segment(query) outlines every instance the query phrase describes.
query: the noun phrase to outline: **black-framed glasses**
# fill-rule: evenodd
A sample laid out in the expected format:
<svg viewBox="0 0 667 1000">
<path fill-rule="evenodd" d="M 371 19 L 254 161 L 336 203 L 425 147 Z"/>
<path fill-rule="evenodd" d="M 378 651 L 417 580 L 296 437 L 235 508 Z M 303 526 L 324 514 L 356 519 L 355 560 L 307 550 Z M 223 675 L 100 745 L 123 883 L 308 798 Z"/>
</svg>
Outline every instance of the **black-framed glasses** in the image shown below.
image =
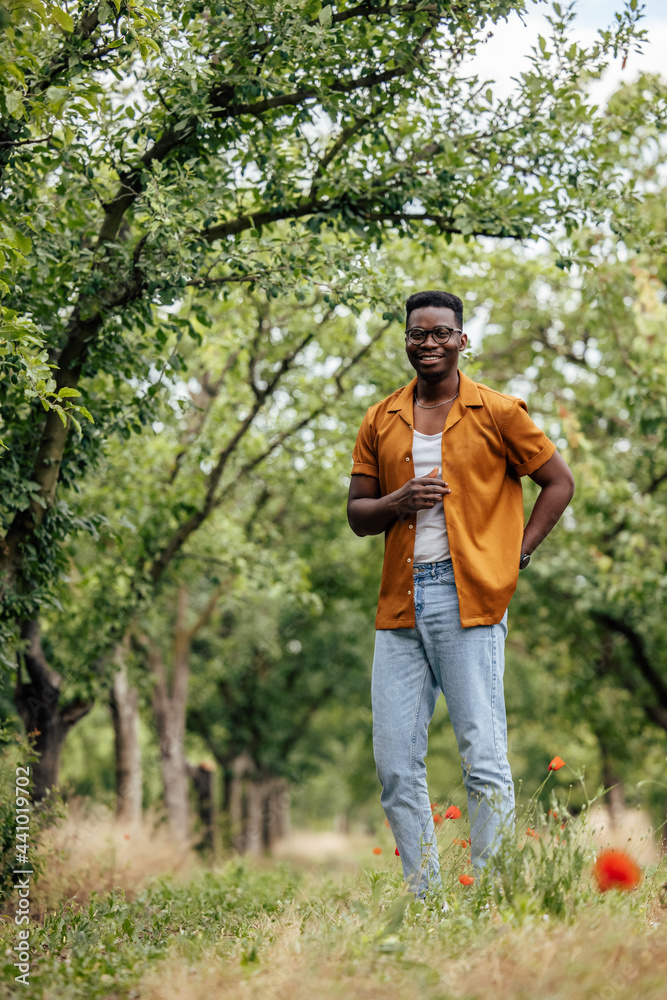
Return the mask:
<svg viewBox="0 0 667 1000">
<path fill-rule="evenodd" d="M 445 326 L 439 326 L 429 330 L 417 327 L 413 327 L 406 330 L 406 335 L 409 342 L 416 346 L 420 345 L 424 343 L 430 333 L 437 344 L 444 344 L 448 342 L 453 333 L 462 333 L 462 330 L 452 328 Z"/>
</svg>

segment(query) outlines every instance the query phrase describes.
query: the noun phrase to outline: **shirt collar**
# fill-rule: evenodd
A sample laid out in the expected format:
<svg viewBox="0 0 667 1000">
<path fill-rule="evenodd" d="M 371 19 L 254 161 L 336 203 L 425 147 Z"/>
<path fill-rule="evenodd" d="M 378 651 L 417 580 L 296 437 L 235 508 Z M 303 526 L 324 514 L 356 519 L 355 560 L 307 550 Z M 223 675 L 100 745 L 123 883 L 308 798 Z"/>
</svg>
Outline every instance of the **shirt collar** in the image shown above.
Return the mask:
<svg viewBox="0 0 667 1000">
<path fill-rule="evenodd" d="M 483 406 L 483 401 L 476 383 L 462 372 L 459 372 L 459 398 L 463 405 L 467 407 Z"/>
<path fill-rule="evenodd" d="M 388 412 L 399 412 L 405 421 L 411 426 L 413 422 L 413 402 L 414 390 L 417 383 L 416 375 L 409 384 L 405 386 L 399 392 L 394 403 L 388 408 Z M 483 402 L 476 383 L 459 370 L 459 392 L 458 397 L 462 405 L 466 407 L 483 406 Z"/>
</svg>

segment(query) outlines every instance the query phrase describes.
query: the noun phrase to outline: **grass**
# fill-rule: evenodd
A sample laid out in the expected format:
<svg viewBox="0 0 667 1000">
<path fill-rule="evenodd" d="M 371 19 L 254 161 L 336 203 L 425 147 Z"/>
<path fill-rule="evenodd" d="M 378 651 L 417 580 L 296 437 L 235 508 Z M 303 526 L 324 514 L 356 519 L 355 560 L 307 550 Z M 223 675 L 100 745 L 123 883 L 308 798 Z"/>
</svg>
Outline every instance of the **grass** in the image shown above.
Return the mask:
<svg viewBox="0 0 667 1000">
<path fill-rule="evenodd" d="M 44 877 L 34 888 L 35 905 L 43 920 L 33 922 L 31 976 L 29 989 L 14 982 L 13 959 L 7 953 L 0 983 L 0 996 L 77 1000 L 285 1000 L 488 1000 L 567 1000 L 663 1000 L 667 994 L 667 901 L 662 885 L 667 877 L 667 864 L 647 866 L 642 884 L 635 891 L 598 893 L 590 877 L 594 848 L 584 820 L 570 817 L 561 830 L 562 813 L 557 817 L 534 814 L 532 828 L 541 836 L 508 840 L 500 871 L 464 887 L 457 878 L 466 865 L 463 849 L 449 841 L 459 839 L 464 827 L 447 826 L 442 834 L 445 912 L 438 897 L 421 904 L 405 894 L 387 830 L 381 857 L 373 856 L 370 843 L 357 843 L 354 855 L 335 861 L 281 862 L 270 859 L 233 859 L 209 869 L 195 858 L 169 855 L 155 830 L 127 835 L 99 816 L 76 841 L 61 830 Z M 16 934 L 10 918 L 0 922 L 3 950 L 12 948 Z"/>
</svg>

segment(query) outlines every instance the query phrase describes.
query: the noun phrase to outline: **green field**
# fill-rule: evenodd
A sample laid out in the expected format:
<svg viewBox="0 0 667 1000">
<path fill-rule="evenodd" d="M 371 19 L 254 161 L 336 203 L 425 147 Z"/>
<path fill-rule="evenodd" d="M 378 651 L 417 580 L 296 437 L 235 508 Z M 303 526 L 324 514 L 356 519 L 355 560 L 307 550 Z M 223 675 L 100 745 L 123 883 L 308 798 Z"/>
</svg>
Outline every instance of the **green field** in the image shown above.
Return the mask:
<svg viewBox="0 0 667 1000">
<path fill-rule="evenodd" d="M 465 887 L 457 879 L 469 869 L 453 826 L 439 832 L 444 884 L 442 894 L 421 904 L 405 893 L 390 835 L 338 837 L 334 854 L 327 838 L 301 834 L 301 861 L 231 857 L 208 866 L 187 850 L 178 855 L 160 830 L 127 834 L 102 821 L 78 836 L 71 819 L 44 849 L 51 852 L 45 873 L 34 887 L 30 986 L 14 983 L 11 950 L 16 938 L 10 899 L 1 928 L 6 957 L 0 994 L 5 997 L 160 1000 L 199 998 L 411 998 L 503 998 L 589 998 L 597 1000 L 662 1000 L 667 994 L 667 903 L 664 886 L 667 864 L 645 866 L 641 885 L 633 891 L 599 893 L 591 874 L 595 849 L 584 820 L 571 819 L 563 831 L 543 816 L 539 837 L 514 837 L 506 844 L 499 872 Z"/>
</svg>

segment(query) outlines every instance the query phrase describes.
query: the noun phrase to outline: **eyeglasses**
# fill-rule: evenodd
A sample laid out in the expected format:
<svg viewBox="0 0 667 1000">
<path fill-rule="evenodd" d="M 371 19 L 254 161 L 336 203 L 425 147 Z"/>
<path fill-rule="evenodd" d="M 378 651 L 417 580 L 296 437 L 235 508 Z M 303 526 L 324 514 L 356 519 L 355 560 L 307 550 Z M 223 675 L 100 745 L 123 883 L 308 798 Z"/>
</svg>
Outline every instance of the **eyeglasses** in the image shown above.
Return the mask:
<svg viewBox="0 0 667 1000">
<path fill-rule="evenodd" d="M 462 333 L 462 330 L 450 328 L 446 326 L 439 326 L 430 330 L 426 330 L 418 327 L 414 327 L 406 330 L 406 337 L 410 343 L 417 346 L 424 343 L 430 333 L 437 344 L 444 344 L 448 342 L 453 333 Z"/>
</svg>

